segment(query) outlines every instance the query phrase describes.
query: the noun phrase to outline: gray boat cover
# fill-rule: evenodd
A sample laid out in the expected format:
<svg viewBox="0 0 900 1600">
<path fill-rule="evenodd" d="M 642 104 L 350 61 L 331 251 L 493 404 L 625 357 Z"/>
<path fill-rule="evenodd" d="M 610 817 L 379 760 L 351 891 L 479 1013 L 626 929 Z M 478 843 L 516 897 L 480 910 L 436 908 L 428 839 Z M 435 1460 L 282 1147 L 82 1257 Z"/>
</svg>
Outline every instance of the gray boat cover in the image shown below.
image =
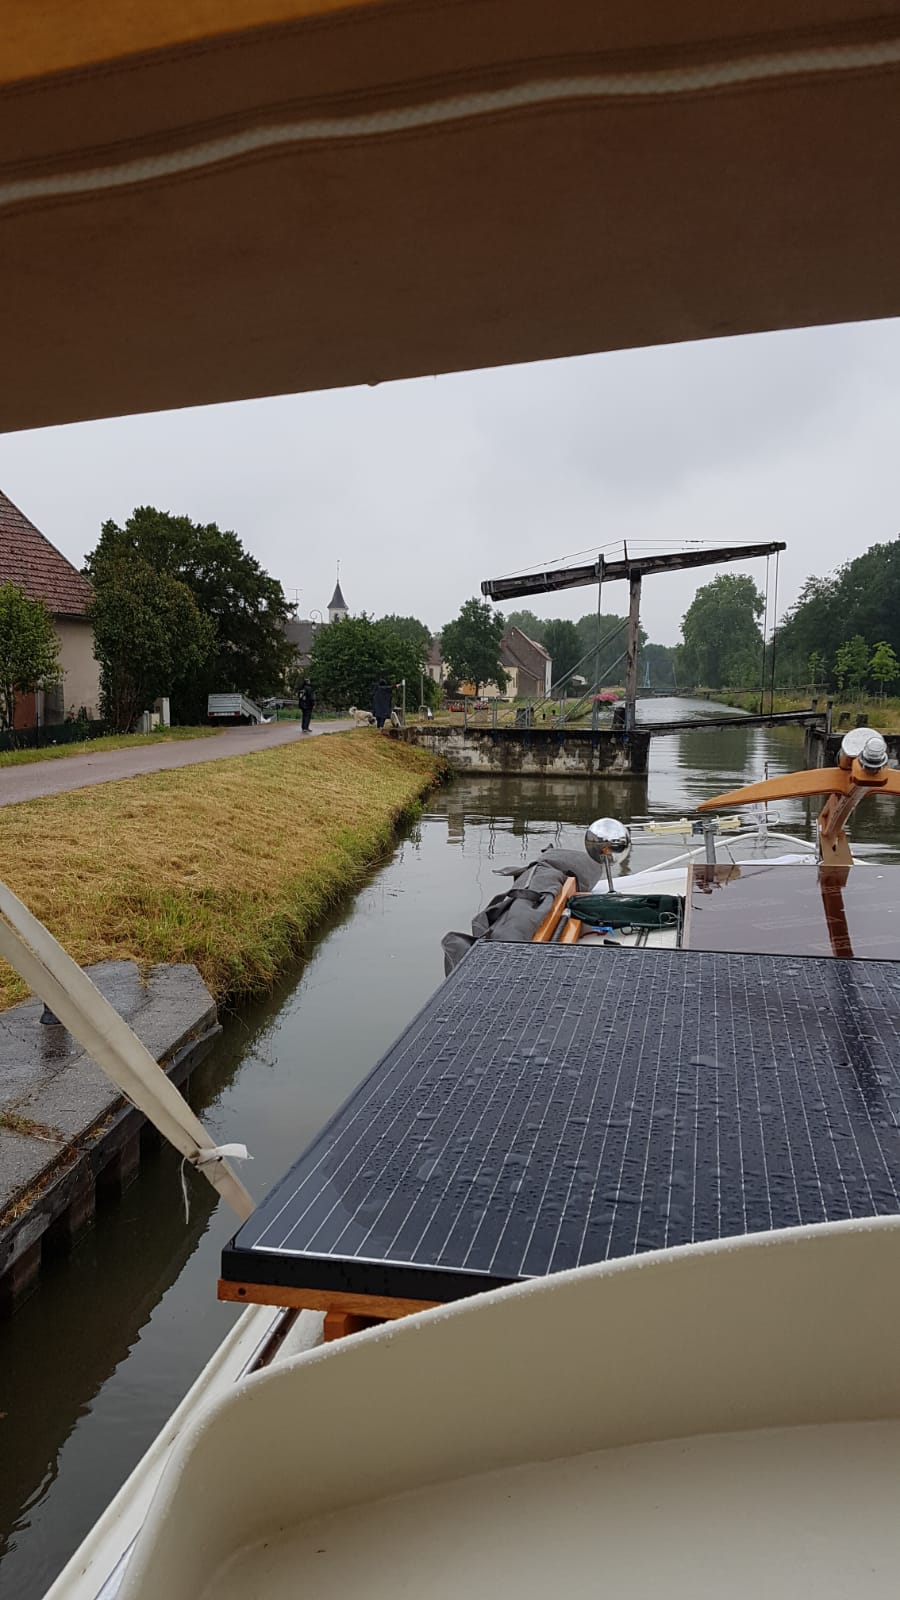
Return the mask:
<svg viewBox="0 0 900 1600">
<path fill-rule="evenodd" d="M 510 942 L 530 942 L 567 876 L 575 876 L 578 891 L 588 892 L 598 879 L 599 869 L 583 850 L 569 850 L 551 847 L 535 860 L 521 867 L 503 867 L 498 875 L 512 878 L 511 885 L 495 896 L 473 919 L 471 935 L 458 932 L 447 932 L 442 941 L 446 976 L 450 973 L 477 940 L 488 939 Z"/>
</svg>

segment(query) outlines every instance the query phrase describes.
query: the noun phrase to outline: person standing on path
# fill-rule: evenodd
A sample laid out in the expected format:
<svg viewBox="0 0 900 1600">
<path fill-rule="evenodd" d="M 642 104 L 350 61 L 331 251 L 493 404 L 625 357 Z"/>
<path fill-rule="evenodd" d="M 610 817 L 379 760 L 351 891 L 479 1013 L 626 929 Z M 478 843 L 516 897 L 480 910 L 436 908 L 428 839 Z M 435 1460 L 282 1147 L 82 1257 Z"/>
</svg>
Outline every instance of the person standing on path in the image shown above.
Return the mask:
<svg viewBox="0 0 900 1600">
<path fill-rule="evenodd" d="M 298 705 L 302 715 L 302 732 L 309 732 L 311 717 L 314 705 L 314 699 L 312 687 L 309 680 L 304 680 L 298 698 Z"/>
<path fill-rule="evenodd" d="M 392 703 L 391 688 L 382 677 L 378 682 L 373 692 L 372 705 L 372 711 L 378 728 L 383 729 L 385 722 L 391 717 Z"/>
</svg>

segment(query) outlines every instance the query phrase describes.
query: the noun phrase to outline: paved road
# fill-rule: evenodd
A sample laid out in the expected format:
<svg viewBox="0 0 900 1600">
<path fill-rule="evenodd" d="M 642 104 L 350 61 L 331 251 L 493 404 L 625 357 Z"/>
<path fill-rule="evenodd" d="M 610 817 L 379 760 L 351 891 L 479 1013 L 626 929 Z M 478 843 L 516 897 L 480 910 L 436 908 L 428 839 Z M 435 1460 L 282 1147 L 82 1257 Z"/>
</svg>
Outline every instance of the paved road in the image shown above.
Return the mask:
<svg viewBox="0 0 900 1600">
<path fill-rule="evenodd" d="M 305 738 L 298 721 L 285 722 L 229 729 L 209 738 L 162 743 L 50 760 L 0 769 L 0 805 L 8 805 L 106 782 L 265 750 Z M 323 734 L 344 730 L 353 725 L 346 721 L 314 723 L 310 733 Z"/>
</svg>

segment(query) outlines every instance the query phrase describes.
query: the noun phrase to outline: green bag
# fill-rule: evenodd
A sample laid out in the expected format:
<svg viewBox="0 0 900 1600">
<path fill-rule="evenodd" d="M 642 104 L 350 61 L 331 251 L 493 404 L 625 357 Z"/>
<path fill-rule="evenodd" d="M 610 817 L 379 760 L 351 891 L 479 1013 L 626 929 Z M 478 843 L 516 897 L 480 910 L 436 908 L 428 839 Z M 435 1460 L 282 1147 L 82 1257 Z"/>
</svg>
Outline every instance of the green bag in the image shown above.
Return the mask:
<svg viewBox="0 0 900 1600">
<path fill-rule="evenodd" d="M 573 916 L 588 925 L 599 926 L 650 928 L 678 928 L 681 917 L 681 899 L 672 894 L 653 894 L 641 895 L 588 893 L 573 895 L 568 902 L 568 909 Z"/>
</svg>

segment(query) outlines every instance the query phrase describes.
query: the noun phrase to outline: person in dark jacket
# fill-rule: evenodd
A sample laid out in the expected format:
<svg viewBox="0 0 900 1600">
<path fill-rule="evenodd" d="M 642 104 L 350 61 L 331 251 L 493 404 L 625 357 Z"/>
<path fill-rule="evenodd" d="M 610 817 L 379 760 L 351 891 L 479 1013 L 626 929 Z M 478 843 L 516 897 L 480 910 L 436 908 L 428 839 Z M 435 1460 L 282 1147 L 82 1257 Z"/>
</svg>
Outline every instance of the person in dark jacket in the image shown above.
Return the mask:
<svg viewBox="0 0 900 1600">
<path fill-rule="evenodd" d="M 314 704 L 313 690 L 309 680 L 305 680 L 301 688 L 298 698 L 298 705 L 302 715 L 302 731 L 310 732 L 310 722 Z"/>
<path fill-rule="evenodd" d="M 392 704 L 391 687 L 381 678 L 373 691 L 372 710 L 378 728 L 383 729 L 385 722 L 391 717 Z"/>
</svg>

